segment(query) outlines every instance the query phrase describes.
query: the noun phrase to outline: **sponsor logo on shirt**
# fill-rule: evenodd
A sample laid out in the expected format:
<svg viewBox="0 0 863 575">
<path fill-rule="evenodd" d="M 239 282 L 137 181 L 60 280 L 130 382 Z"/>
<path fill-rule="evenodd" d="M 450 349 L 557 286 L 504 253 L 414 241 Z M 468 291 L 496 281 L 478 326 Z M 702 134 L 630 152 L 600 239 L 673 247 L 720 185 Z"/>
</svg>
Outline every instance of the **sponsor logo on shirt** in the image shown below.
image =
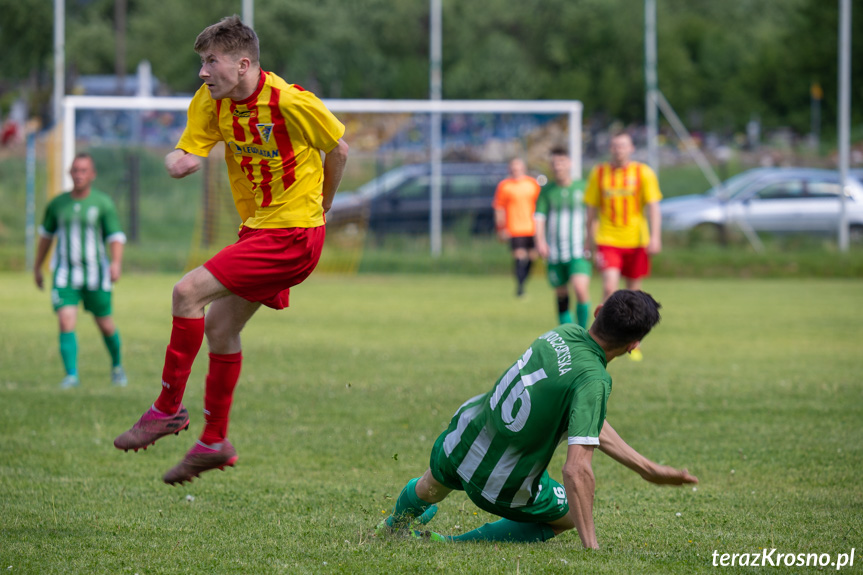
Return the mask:
<svg viewBox="0 0 863 575">
<path fill-rule="evenodd" d="M 278 149 L 267 149 L 252 145 L 240 145 L 235 142 L 228 142 L 228 145 L 234 155 L 244 155 L 257 156 L 269 159 L 278 159 L 280 156 Z"/>
</svg>

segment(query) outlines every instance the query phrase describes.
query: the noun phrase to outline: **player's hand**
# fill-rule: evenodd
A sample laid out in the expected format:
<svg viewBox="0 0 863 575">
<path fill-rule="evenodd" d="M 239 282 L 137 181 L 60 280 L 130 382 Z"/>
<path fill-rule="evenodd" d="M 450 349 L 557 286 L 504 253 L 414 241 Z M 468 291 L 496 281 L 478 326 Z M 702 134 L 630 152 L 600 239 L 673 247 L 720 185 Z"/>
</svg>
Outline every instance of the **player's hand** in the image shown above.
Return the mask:
<svg viewBox="0 0 863 575">
<path fill-rule="evenodd" d="M 40 290 L 43 290 L 43 285 L 44 283 L 43 278 L 43 274 L 40 266 L 34 269 L 34 279 L 35 283 Z"/>
<path fill-rule="evenodd" d="M 165 166 L 168 172 L 171 177 L 177 179 L 185 177 L 197 171 L 201 168 L 201 159 L 197 156 L 188 153 L 180 149 L 176 149 L 165 156 Z"/>
<path fill-rule="evenodd" d="M 687 484 L 698 483 L 697 477 L 693 476 L 685 469 L 677 469 L 667 466 L 657 465 L 651 472 L 643 476 L 646 480 L 659 485 L 673 485 L 677 486 Z"/>
<path fill-rule="evenodd" d="M 651 237 L 647 246 L 647 250 L 648 254 L 653 255 L 660 253 L 662 248 L 661 239 L 660 237 Z"/>
<path fill-rule="evenodd" d="M 536 248 L 539 255 L 544 259 L 548 260 L 549 251 L 549 247 L 546 241 L 536 241 Z"/>
<path fill-rule="evenodd" d="M 501 242 L 505 242 L 509 240 L 511 237 L 507 230 L 504 228 L 500 228 L 502 229 L 497 230 L 497 234 L 498 238 Z"/>
<path fill-rule="evenodd" d="M 119 279 L 121 275 L 121 266 L 120 262 L 111 262 L 109 267 L 109 271 L 110 277 L 112 283 L 116 283 Z"/>
</svg>

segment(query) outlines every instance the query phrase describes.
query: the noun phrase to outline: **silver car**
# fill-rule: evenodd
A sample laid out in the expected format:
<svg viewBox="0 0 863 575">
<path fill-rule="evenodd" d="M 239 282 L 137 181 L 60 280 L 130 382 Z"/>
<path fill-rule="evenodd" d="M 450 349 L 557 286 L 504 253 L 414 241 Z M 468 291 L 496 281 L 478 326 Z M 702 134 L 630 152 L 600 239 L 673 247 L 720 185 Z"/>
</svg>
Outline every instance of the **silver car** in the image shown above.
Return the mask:
<svg viewBox="0 0 863 575">
<path fill-rule="evenodd" d="M 841 205 L 840 194 L 840 177 L 838 171 L 808 168 L 758 168 L 738 174 L 725 182 L 721 189 L 715 188 L 704 194 L 674 197 L 660 201 L 663 229 L 670 231 L 698 231 L 707 236 L 724 240 L 731 227 L 747 228 L 756 232 L 786 233 L 833 234 L 838 232 Z M 846 210 L 852 241 L 863 241 L 863 185 L 855 174 L 849 174 L 845 187 Z"/>
</svg>

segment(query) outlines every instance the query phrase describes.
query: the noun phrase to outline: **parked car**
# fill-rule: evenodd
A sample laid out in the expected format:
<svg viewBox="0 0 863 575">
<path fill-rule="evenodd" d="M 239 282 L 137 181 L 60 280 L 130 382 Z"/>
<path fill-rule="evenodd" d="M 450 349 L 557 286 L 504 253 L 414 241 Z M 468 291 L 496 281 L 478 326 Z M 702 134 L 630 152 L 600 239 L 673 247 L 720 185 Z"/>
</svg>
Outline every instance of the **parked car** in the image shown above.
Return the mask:
<svg viewBox="0 0 863 575">
<path fill-rule="evenodd" d="M 327 226 L 331 229 L 354 225 L 367 225 L 369 230 L 377 234 L 396 233 L 428 233 L 430 217 L 430 165 L 425 163 L 405 165 L 386 172 L 352 192 L 340 192 L 336 195 L 331 209 L 327 214 Z M 474 234 L 491 233 L 494 229 L 494 217 L 492 203 L 497 184 L 508 175 L 507 163 L 443 163 L 441 167 L 442 175 L 441 206 L 442 230 L 452 229 L 460 221 Z"/>
<path fill-rule="evenodd" d="M 841 205 L 839 171 L 808 168 L 760 168 L 747 171 L 728 179 L 721 188 L 715 188 L 704 194 L 675 197 L 660 201 L 663 229 L 670 231 L 700 230 L 724 239 L 729 226 L 741 222 L 757 232 L 829 234 L 837 234 Z M 847 215 L 852 237 L 855 241 L 863 241 L 863 186 L 860 179 L 849 174 L 845 190 Z"/>
</svg>

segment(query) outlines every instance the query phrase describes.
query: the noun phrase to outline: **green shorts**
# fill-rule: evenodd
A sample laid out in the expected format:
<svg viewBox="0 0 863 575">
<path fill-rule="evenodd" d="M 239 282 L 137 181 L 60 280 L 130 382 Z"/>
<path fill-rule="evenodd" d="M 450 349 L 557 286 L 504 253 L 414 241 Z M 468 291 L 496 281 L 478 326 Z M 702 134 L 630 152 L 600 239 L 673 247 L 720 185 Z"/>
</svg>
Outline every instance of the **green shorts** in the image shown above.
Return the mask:
<svg viewBox="0 0 863 575">
<path fill-rule="evenodd" d="M 581 274 L 590 276 L 592 271 L 592 266 L 590 260 L 583 258 L 578 258 L 567 261 L 553 264 L 549 263 L 547 266 L 548 278 L 551 286 L 556 288 L 565 285 L 573 275 Z"/>
<path fill-rule="evenodd" d="M 112 291 L 78 289 L 74 288 L 58 288 L 54 287 L 51 291 L 51 300 L 55 311 L 62 307 L 69 306 L 77 306 L 79 301 L 83 301 L 84 310 L 91 312 L 95 317 L 103 317 L 110 316 L 112 312 L 111 297 Z"/>
<path fill-rule="evenodd" d="M 443 451 L 443 444 L 447 431 L 438 437 L 433 447 L 430 459 L 430 469 L 434 478 L 449 489 L 464 491 L 476 506 L 492 514 L 515 521 L 529 523 L 548 523 L 556 520 L 567 514 L 569 510 L 564 487 L 549 476 L 547 470 L 543 471 L 539 483 L 539 491 L 527 505 L 519 507 L 510 507 L 492 503 L 482 495 L 482 490 L 461 478 Z"/>
</svg>

